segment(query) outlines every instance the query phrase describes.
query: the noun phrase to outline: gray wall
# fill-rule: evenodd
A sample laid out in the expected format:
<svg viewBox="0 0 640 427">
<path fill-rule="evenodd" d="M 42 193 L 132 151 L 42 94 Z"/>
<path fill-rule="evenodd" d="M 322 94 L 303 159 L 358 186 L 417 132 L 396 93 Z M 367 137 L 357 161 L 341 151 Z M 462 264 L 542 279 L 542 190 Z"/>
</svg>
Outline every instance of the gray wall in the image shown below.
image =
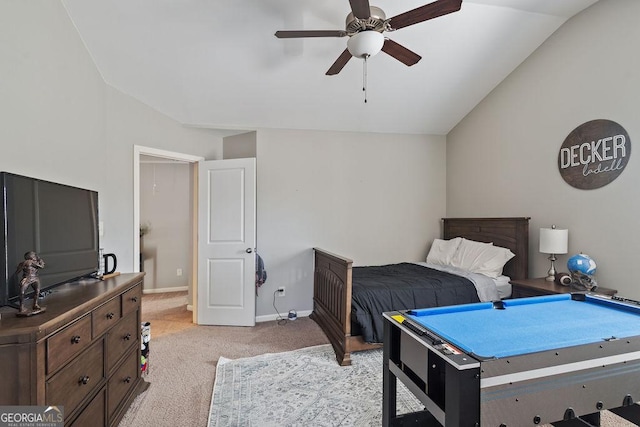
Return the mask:
<svg viewBox="0 0 640 427">
<path fill-rule="evenodd" d="M 618 289 L 623 296 L 640 299 L 640 285 L 633 274 L 635 257 L 640 250 L 640 200 L 638 187 L 640 172 L 638 150 L 634 149 L 627 167 L 618 178 L 607 186 L 594 190 L 578 190 L 566 184 L 560 175 L 556 163 L 560 146 L 571 131 L 584 122 L 601 118 L 616 121 L 627 130 L 633 146 L 640 147 L 640 124 L 637 105 L 640 98 L 640 56 L 636 53 L 640 40 L 640 27 L 637 22 L 640 12 L 640 2 L 636 0 L 603 0 L 568 21 L 447 135 L 447 216 L 498 215 L 531 216 L 530 276 L 543 277 L 550 265 L 546 256 L 538 252 L 539 228 L 554 224 L 569 229 L 569 255 L 559 256 L 557 267 L 566 272 L 566 261 L 570 255 L 583 251 L 593 257 L 598 266 L 596 277 L 602 286 Z"/>
<path fill-rule="evenodd" d="M 312 247 L 319 247 L 352 258 L 355 265 L 379 264 L 410 260 L 425 260 L 428 242 L 440 235 L 440 218 L 445 214 L 445 137 L 260 129 L 260 131 L 224 138 L 224 158 L 257 157 L 257 248 L 264 261 L 268 276 L 267 282 L 260 288 L 256 308 L 258 318 L 274 314 L 274 291 L 281 286 L 286 287 L 286 296 L 275 299 L 276 309 L 284 314 L 293 308 L 304 314 L 312 309 Z"/>
<path fill-rule="evenodd" d="M 259 130 L 257 134 L 257 247 L 266 264 L 268 279 L 261 289 L 256 305 L 258 316 L 273 312 L 273 292 L 280 286 L 286 286 L 286 296 L 275 299 L 279 312 L 295 309 L 300 312 L 312 309 L 312 247 L 319 247 L 354 259 L 354 265 L 380 264 L 401 261 L 420 261 L 425 260 L 429 242 L 440 235 L 440 219 L 445 213 L 445 138 L 440 136 L 394 135 L 358 133 L 281 130 Z"/>
<path fill-rule="evenodd" d="M 257 141 L 256 132 L 249 132 L 237 135 L 228 136 L 223 139 L 223 159 L 248 158 L 255 158 L 257 154 L 257 150 L 256 145 Z"/>
<path fill-rule="evenodd" d="M 191 186 L 192 166 L 187 163 L 148 158 L 140 164 L 140 223 L 150 225 L 150 231 L 141 240 L 141 251 L 143 255 L 145 276 L 144 291 L 158 292 L 182 288 L 186 289 L 191 284 L 192 258 L 192 207 Z M 177 269 L 181 269 L 180 276 Z"/>
<path fill-rule="evenodd" d="M 59 1 L 2 1 L 0 5 L 0 139 L 1 148 L 0 169 L 99 191 L 100 218 L 104 223 L 104 235 L 101 246 L 118 256 L 118 271 L 133 271 L 133 145 L 140 145 L 203 156 L 209 159 L 222 158 L 222 138 L 209 130 L 186 128 L 136 100 L 106 85 L 103 81 L 63 7 Z"/>
</svg>

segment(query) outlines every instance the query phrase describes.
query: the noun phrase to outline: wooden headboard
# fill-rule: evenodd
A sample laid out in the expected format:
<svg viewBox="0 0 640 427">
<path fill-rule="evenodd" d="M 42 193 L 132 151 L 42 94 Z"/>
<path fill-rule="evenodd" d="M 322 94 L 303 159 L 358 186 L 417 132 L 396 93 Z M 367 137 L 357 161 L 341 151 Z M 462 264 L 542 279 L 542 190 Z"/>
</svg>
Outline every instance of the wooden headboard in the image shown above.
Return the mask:
<svg viewBox="0 0 640 427">
<path fill-rule="evenodd" d="M 459 237 L 487 243 L 492 243 L 496 246 L 505 247 L 512 251 L 516 255 L 504 267 L 503 274 L 513 279 L 523 279 L 528 277 L 529 217 L 511 217 L 507 218 L 443 218 L 443 238 L 447 240 L 452 238 Z"/>
</svg>

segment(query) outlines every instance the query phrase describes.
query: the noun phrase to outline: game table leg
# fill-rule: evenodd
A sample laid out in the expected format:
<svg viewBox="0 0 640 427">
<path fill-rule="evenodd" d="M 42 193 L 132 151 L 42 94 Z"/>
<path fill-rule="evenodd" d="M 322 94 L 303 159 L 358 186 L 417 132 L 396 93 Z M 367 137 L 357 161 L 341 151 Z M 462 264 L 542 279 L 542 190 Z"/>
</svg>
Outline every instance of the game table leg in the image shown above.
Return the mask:
<svg viewBox="0 0 640 427">
<path fill-rule="evenodd" d="M 427 410 L 415 412 L 408 414 L 396 415 L 397 409 L 397 377 L 393 374 L 389 368 L 390 358 L 393 358 L 392 353 L 400 348 L 398 346 L 389 345 L 384 347 L 383 352 L 383 416 L 382 425 L 385 427 L 403 427 L 407 426 L 442 427 L 442 424 Z M 391 330 L 389 325 L 385 321 L 385 340 L 399 340 L 399 330 Z M 395 354 L 396 359 L 399 354 Z"/>
<path fill-rule="evenodd" d="M 442 427 L 442 423 L 427 409 L 406 414 L 397 415 L 397 400 L 398 378 L 391 368 L 391 365 L 397 366 L 400 361 L 400 351 L 401 333 L 400 329 L 391 326 L 389 322 L 384 323 L 383 374 L 383 408 L 382 427 L 389 427 L 417 426 L 426 427 Z M 443 363 L 443 369 L 447 371 L 446 375 L 452 379 L 452 386 L 446 390 L 449 412 L 447 425 L 459 426 L 466 425 L 475 425 L 468 420 L 476 419 L 479 406 L 478 398 L 473 391 L 479 389 L 479 380 L 475 371 L 460 373 L 454 368 Z M 423 382 L 422 387 L 426 386 Z"/>
<path fill-rule="evenodd" d="M 397 408 L 397 377 L 389 370 L 389 359 L 390 361 L 392 351 L 396 350 L 396 346 L 390 345 L 385 345 L 383 349 L 383 414 L 382 425 L 386 427 L 391 425 L 391 421 L 395 417 Z M 389 342 L 394 341 L 394 335 L 399 335 L 398 333 L 392 329 L 388 322 L 384 322 L 384 341 Z M 399 338 L 396 336 L 395 341 Z"/>
</svg>

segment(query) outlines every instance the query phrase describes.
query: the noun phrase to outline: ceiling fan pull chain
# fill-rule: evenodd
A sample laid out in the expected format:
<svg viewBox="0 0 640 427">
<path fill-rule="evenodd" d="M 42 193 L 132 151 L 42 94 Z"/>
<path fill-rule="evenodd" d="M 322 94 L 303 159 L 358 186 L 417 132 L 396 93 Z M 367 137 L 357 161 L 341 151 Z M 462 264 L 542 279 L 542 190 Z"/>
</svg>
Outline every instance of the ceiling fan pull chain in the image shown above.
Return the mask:
<svg viewBox="0 0 640 427">
<path fill-rule="evenodd" d="M 364 57 L 363 70 L 363 85 L 364 99 L 364 103 L 367 103 L 367 60 L 369 56 L 370 55 L 365 55 Z"/>
</svg>

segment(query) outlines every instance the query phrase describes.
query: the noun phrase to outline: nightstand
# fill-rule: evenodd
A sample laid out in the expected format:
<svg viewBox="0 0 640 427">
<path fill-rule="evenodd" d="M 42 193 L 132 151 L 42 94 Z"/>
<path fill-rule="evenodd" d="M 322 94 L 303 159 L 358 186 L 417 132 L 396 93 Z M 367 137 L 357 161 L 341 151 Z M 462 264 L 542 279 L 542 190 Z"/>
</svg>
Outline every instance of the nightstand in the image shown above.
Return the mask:
<svg viewBox="0 0 640 427">
<path fill-rule="evenodd" d="M 515 279 L 510 281 L 512 288 L 512 293 L 511 298 L 519 298 L 535 296 L 555 294 L 577 292 L 581 291 L 570 286 L 565 286 L 559 285 L 552 281 L 548 281 L 544 278 L 533 278 L 531 279 Z M 616 294 L 617 290 L 601 287 L 597 287 L 594 292 L 595 293 L 603 295 L 612 296 Z"/>
</svg>

